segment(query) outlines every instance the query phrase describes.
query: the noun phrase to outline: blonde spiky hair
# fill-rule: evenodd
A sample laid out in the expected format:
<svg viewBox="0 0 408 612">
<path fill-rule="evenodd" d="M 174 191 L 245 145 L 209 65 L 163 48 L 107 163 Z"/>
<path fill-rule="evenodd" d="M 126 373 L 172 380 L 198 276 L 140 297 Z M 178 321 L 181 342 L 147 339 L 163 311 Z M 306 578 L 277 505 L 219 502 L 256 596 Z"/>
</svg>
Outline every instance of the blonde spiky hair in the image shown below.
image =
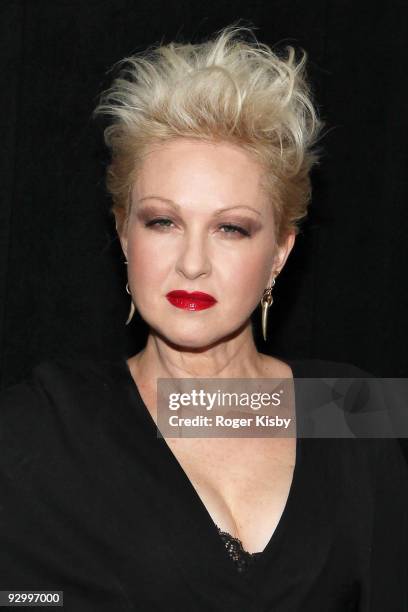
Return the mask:
<svg viewBox="0 0 408 612">
<path fill-rule="evenodd" d="M 111 151 L 112 160 L 107 172 L 107 187 L 113 199 L 113 209 L 118 227 L 127 222 L 129 211 L 129 194 L 145 154 L 151 145 L 179 137 L 196 138 L 201 140 L 231 142 L 244 148 L 260 162 L 264 169 L 264 184 L 274 209 L 278 244 L 292 230 L 299 232 L 298 222 L 306 216 L 311 193 L 310 169 L 319 159 L 314 147 L 322 125 L 313 104 L 310 88 L 305 75 L 306 52 L 302 50 L 302 57 L 296 62 L 294 47 L 286 46 L 286 55 L 275 53 L 268 45 L 258 42 L 250 28 L 231 25 L 219 31 L 215 37 L 200 44 L 171 43 L 151 47 L 144 52 L 125 58 L 116 64 L 121 70 L 109 89 L 102 94 L 93 115 L 109 115 L 114 119 L 104 132 L 105 142 Z M 248 42 L 243 35 L 250 32 L 255 42 Z"/>
</svg>

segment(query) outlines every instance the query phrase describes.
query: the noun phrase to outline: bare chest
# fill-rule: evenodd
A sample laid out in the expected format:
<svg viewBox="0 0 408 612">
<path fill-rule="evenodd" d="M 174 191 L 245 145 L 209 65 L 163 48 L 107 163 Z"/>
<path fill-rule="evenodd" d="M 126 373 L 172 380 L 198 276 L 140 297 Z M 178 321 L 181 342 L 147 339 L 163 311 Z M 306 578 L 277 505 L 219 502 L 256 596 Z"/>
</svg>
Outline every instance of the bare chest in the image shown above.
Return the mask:
<svg viewBox="0 0 408 612">
<path fill-rule="evenodd" d="M 238 438 L 234 439 L 193 439 L 167 438 L 166 442 L 185 473 L 215 524 L 222 530 L 241 540 L 244 549 L 250 552 L 262 551 L 270 540 L 284 511 L 291 486 L 296 458 L 296 438 L 264 439 L 257 438 L 251 439 Z"/>
<path fill-rule="evenodd" d="M 214 523 L 222 530 L 241 540 L 243 548 L 251 553 L 263 551 L 274 533 L 284 511 L 292 483 L 296 458 L 296 437 L 280 438 L 165 438 L 166 442 Z M 138 386 L 144 401 L 154 421 L 157 422 L 156 413 L 157 398 L 155 388 L 144 384 L 141 380 Z M 283 376 L 290 376 L 285 369 L 276 375 Z"/>
</svg>

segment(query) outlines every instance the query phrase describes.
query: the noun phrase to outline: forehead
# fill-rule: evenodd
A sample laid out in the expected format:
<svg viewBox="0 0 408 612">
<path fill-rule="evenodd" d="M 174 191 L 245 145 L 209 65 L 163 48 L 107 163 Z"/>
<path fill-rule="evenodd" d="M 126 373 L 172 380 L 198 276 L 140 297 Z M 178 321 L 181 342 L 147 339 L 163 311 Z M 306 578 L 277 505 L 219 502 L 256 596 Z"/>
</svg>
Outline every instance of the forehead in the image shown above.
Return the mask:
<svg viewBox="0 0 408 612">
<path fill-rule="evenodd" d="M 152 146 L 145 156 L 133 189 L 133 199 L 139 199 L 151 194 L 175 200 L 182 205 L 188 202 L 203 201 L 226 205 L 238 199 L 244 203 L 255 205 L 260 209 L 266 205 L 265 193 L 262 188 L 263 168 L 245 149 L 231 143 L 213 143 L 193 139 L 179 138 L 166 143 Z"/>
</svg>

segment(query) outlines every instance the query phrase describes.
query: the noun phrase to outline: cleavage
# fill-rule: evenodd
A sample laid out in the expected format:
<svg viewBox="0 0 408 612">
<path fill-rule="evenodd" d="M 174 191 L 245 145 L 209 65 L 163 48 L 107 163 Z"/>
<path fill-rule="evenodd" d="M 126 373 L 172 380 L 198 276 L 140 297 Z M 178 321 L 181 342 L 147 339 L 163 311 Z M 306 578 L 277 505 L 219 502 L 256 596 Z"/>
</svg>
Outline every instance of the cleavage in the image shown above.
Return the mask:
<svg viewBox="0 0 408 612">
<path fill-rule="evenodd" d="M 250 553 L 263 551 L 272 537 L 284 511 L 292 482 L 296 455 L 296 438 L 265 439 L 189 439 L 167 438 L 166 442 L 215 525 L 221 530 L 240 540 L 244 549 Z"/>
</svg>

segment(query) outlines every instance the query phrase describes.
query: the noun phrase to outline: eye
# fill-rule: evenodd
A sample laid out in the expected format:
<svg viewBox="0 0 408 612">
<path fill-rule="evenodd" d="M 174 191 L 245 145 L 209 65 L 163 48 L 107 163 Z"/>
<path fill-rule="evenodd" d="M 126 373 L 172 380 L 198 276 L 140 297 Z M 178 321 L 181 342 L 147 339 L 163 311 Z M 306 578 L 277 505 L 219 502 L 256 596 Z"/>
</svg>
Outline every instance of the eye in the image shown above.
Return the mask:
<svg viewBox="0 0 408 612">
<path fill-rule="evenodd" d="M 240 235 L 248 237 L 250 236 L 250 232 L 244 228 L 238 225 L 232 224 L 223 224 L 218 227 L 221 229 L 227 229 L 221 232 L 230 235 Z M 155 227 L 162 228 L 170 228 L 173 223 L 169 218 L 155 218 L 145 223 L 145 227 L 149 227 L 151 228 Z"/>
<path fill-rule="evenodd" d="M 245 229 L 237 225 L 233 224 L 224 224 L 219 227 L 221 228 L 228 228 L 228 231 L 222 233 L 233 234 L 241 234 L 241 235 L 249 237 L 250 233 Z"/>
<path fill-rule="evenodd" d="M 170 219 L 166 218 L 159 218 L 151 220 L 145 223 L 145 227 L 152 227 L 156 226 L 161 227 L 169 227 L 172 222 Z"/>
</svg>

